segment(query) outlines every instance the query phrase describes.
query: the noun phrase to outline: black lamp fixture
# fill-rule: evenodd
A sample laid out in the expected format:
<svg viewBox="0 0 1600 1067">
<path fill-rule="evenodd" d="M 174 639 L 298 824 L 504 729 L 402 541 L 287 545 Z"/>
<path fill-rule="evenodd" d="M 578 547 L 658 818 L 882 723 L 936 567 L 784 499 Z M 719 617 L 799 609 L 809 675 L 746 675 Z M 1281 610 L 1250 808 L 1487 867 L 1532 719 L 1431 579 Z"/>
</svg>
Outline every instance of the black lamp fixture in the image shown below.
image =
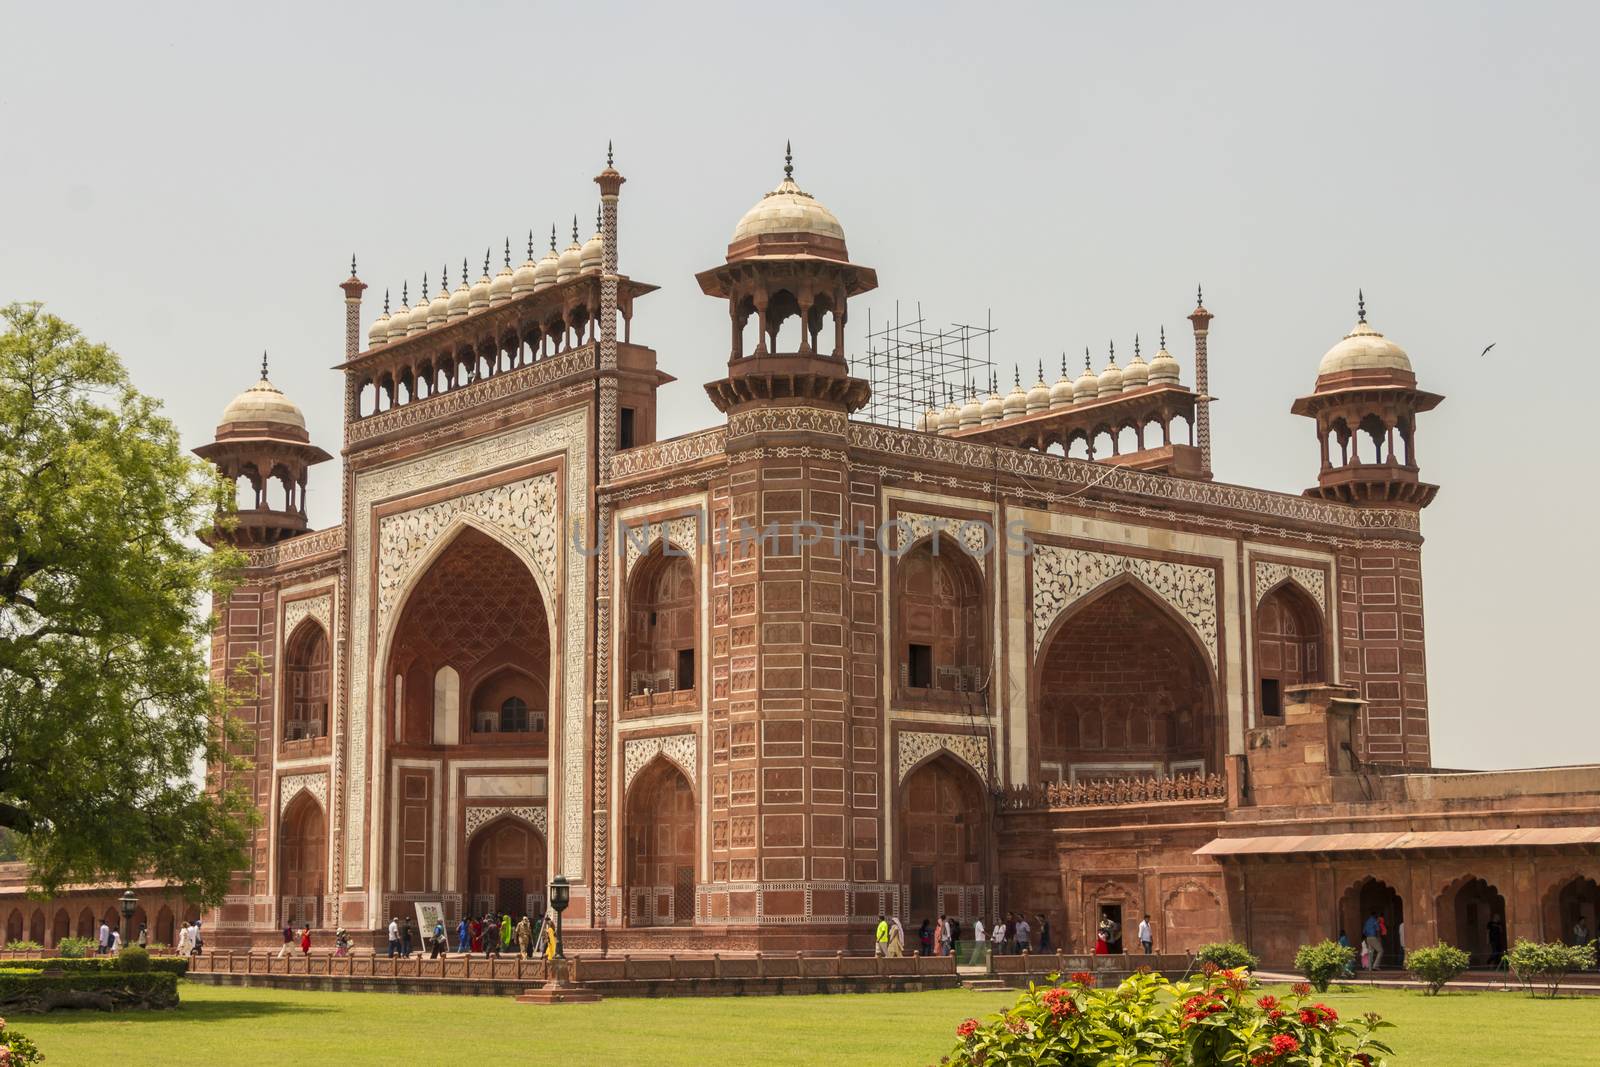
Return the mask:
<svg viewBox="0 0 1600 1067">
<path fill-rule="evenodd" d="M 124 919 L 123 946 L 132 943 L 132 934 L 131 921 L 139 900 L 129 887 L 119 898 L 120 908 Z"/>
<path fill-rule="evenodd" d="M 555 958 L 565 960 L 562 933 L 562 914 L 570 904 L 570 885 L 565 876 L 558 874 L 551 882 L 549 888 L 550 905 L 556 911 L 555 938 Z"/>
</svg>

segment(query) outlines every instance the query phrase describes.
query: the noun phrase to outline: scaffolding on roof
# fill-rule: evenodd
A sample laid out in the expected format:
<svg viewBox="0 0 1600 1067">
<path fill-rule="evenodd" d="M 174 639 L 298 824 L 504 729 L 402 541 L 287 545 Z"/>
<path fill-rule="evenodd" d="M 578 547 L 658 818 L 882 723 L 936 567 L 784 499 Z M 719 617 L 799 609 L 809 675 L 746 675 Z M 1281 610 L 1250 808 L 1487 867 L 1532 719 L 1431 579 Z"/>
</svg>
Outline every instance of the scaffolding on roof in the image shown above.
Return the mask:
<svg viewBox="0 0 1600 1067">
<path fill-rule="evenodd" d="M 868 308 L 866 366 L 872 396 L 863 414 L 872 423 L 913 429 L 917 417 L 934 405 L 941 409 L 949 403 L 963 404 L 972 391 L 986 397 L 991 388 L 1000 388 L 992 360 L 993 316 L 987 309 L 983 325 L 956 323 L 934 327 L 927 323 L 919 301 L 914 319 L 901 318 L 900 302 L 895 301 L 893 317 L 877 329 Z"/>
</svg>

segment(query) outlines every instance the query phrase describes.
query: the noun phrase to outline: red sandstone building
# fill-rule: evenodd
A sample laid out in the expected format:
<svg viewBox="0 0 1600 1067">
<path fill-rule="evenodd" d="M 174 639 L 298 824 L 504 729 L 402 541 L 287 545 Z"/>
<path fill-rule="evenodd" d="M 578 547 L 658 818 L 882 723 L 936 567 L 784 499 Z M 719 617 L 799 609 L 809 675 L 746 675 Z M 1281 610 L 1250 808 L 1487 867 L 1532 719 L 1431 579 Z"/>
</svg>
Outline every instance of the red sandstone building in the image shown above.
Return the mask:
<svg viewBox="0 0 1600 1067">
<path fill-rule="evenodd" d="M 536 910 L 554 873 L 575 883 L 567 927 L 579 951 L 865 947 L 875 918 L 1044 912 L 1066 949 L 1087 949 L 1099 919 L 1151 917 L 1162 952 L 1237 935 L 1276 961 L 1378 908 L 1413 947 L 1441 939 L 1482 950 L 1489 916 L 1504 915 L 1511 937 L 1557 938 L 1600 903 L 1600 768 L 1470 774 L 1431 767 L 1419 517 L 1437 489 L 1419 477 L 1416 419 L 1442 399 L 1420 389 L 1406 353 L 1360 317 L 1291 409 L 1314 422 L 1317 483 L 1298 496 L 1213 481 L 1204 368 L 1211 312 L 1193 308 L 1193 388 L 1165 342 L 1153 357 L 923 412 L 913 430 L 860 420 L 869 389 L 844 356 L 848 306 L 878 280 L 849 257 L 840 221 L 788 176 L 739 220 L 723 261 L 696 276 L 702 291 L 728 308 L 726 373 L 704 387 L 725 419 L 682 438 L 656 439 L 658 402 L 673 379 L 632 335 L 636 301 L 656 288 L 619 271 L 619 172 L 601 172 L 602 225 L 591 239 L 436 291 L 361 326 L 364 283 L 345 280 L 343 522 L 306 530 L 306 469 L 329 456 L 309 440 L 300 411 L 264 378 L 230 404 L 203 455 L 246 488 L 237 532 L 250 566 L 219 615 L 212 656 L 218 677 L 258 654 L 264 663 L 257 698 L 240 710 L 256 732 L 254 788 L 263 818 L 251 865 L 207 925 L 212 946 L 270 945 L 285 922 L 376 931 L 416 901 L 443 901 L 449 914 Z"/>
</svg>

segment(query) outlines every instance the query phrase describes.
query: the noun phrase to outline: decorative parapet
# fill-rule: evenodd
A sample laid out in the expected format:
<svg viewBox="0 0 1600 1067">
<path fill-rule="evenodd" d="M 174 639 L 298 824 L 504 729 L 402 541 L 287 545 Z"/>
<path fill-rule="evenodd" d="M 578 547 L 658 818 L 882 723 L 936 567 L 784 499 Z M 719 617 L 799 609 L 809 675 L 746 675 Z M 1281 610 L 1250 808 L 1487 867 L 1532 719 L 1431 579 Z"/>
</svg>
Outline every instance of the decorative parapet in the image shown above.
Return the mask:
<svg viewBox="0 0 1600 1067">
<path fill-rule="evenodd" d="M 1181 774 L 1173 777 L 1124 778 L 1068 783 L 1051 782 L 1034 785 L 1011 786 L 1005 790 L 1000 805 L 1003 810 L 1029 810 L 1080 807 L 1096 807 L 1198 800 L 1226 800 L 1226 781 L 1221 775 Z"/>
<path fill-rule="evenodd" d="M 352 445 L 399 430 L 415 429 L 424 425 L 457 416 L 473 408 L 533 389 L 549 385 L 594 367 L 594 345 L 589 344 L 435 395 L 352 421 L 346 427 L 346 441 Z"/>
<path fill-rule="evenodd" d="M 254 569 L 264 569 L 289 564 L 323 554 L 341 551 L 344 546 L 344 529 L 341 525 L 291 538 L 269 546 L 246 549 L 247 567 Z"/>
<path fill-rule="evenodd" d="M 621 480 L 648 473 L 657 473 L 679 466 L 691 464 L 712 457 L 720 457 L 725 454 L 727 441 L 726 427 L 716 427 L 705 431 L 640 446 L 617 453 L 610 458 L 609 480 Z"/>
<path fill-rule="evenodd" d="M 920 432 L 852 421 L 848 440 L 853 448 L 882 453 L 901 459 L 933 461 L 978 471 L 1091 486 L 1094 490 L 1132 495 L 1170 503 L 1216 507 L 1287 520 L 1350 529 L 1420 532 L 1419 514 L 1415 509 L 1354 507 L 1313 498 L 1156 473 L 1011 448 L 991 446 Z"/>
</svg>

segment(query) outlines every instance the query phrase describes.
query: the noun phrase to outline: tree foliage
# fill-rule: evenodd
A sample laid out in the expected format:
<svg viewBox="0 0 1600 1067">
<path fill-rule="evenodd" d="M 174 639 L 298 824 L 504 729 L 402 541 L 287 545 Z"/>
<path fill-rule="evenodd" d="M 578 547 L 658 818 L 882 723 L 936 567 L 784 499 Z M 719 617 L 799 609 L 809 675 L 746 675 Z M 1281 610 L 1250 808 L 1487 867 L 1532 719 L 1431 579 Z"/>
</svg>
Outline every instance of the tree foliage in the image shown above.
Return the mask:
<svg viewBox="0 0 1600 1067">
<path fill-rule="evenodd" d="M 1240 968 L 1253 969 L 1258 966 L 1259 960 L 1244 944 L 1233 941 L 1203 944 L 1194 954 L 1194 959 L 1197 965 L 1211 964 L 1218 968 L 1227 969 Z"/>
<path fill-rule="evenodd" d="M 223 578 L 241 559 L 231 548 L 212 553 L 196 536 L 232 509 L 232 492 L 206 465 L 184 452 L 175 429 L 155 401 L 134 390 L 117 356 L 34 303 L 0 307 L 0 634 L 0 827 L 12 832 L 20 855 L 31 864 L 36 887 L 47 894 L 66 882 L 124 882 L 147 875 L 181 883 L 200 901 L 219 901 L 234 869 L 244 866 L 254 808 L 241 792 L 194 780 L 197 761 L 213 769 L 240 766 L 228 753 L 242 738 L 223 686 L 213 682 L 208 664 L 209 597 L 225 590 Z"/>
</svg>

